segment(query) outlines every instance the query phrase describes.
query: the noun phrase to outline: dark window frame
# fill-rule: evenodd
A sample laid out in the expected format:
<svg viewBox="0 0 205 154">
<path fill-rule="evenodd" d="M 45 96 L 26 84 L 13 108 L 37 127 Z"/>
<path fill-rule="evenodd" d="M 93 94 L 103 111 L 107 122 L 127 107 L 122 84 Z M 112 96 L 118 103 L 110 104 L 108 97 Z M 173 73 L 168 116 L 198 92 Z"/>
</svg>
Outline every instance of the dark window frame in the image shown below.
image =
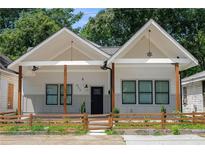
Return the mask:
<svg viewBox="0 0 205 154">
<path fill-rule="evenodd" d="M 169 80 L 155 80 L 155 104 L 160 105 L 165 104 L 166 105 L 170 104 L 170 85 L 169 84 L 170 84 Z M 168 82 L 168 88 L 168 92 L 157 92 L 156 90 L 156 86 L 157 82 Z M 168 103 L 157 103 L 156 98 L 157 93 L 158 94 L 168 94 Z"/>
<path fill-rule="evenodd" d="M 136 91 L 137 93 L 136 84 L 136 80 L 122 80 L 121 85 L 122 83 L 122 104 L 126 105 L 127 104 L 136 104 Z M 123 92 L 123 82 L 135 82 L 135 92 Z M 134 94 L 135 96 L 135 102 L 133 103 L 128 102 L 130 103 L 126 102 L 128 103 L 124 102 L 123 101 L 123 94 Z"/>
<path fill-rule="evenodd" d="M 142 104 L 147 105 L 153 104 L 153 80 L 138 80 L 138 104 Z M 140 82 L 145 82 L 146 81 L 147 82 L 151 82 L 151 92 L 140 92 Z M 151 94 L 151 102 L 149 103 L 141 103 L 140 100 L 140 94 L 148 94 L 146 93 Z"/>
<path fill-rule="evenodd" d="M 67 83 L 67 87 L 68 89 L 68 85 L 72 86 L 71 87 L 71 94 L 66 94 L 68 99 L 68 96 L 72 97 L 71 98 L 71 103 L 70 104 L 66 103 L 66 105 L 72 105 L 73 93 L 73 85 L 72 84 L 68 84 Z M 64 92 L 62 95 L 61 92 L 61 85 L 63 87 L 65 85 L 61 84 L 60 85 L 60 105 L 64 105 L 64 103 L 61 103 L 61 99 L 62 101 L 61 96 L 64 96 Z"/>
<path fill-rule="evenodd" d="M 58 105 L 58 88 L 59 88 L 58 85 L 59 84 L 46 84 L 46 105 Z M 48 94 L 47 91 L 47 87 L 50 86 L 52 86 L 50 85 L 55 86 L 57 87 L 57 94 Z M 47 97 L 49 96 L 57 96 L 57 99 L 56 104 L 49 104 L 48 101 Z"/>
</svg>

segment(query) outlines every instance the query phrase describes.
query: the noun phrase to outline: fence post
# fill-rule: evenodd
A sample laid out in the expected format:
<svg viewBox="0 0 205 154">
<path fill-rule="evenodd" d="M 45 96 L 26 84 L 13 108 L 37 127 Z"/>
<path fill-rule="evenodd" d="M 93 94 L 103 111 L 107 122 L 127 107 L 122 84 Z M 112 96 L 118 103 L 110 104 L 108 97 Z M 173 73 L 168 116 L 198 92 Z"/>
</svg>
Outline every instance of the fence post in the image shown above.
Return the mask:
<svg viewBox="0 0 205 154">
<path fill-rule="evenodd" d="M 29 116 L 29 126 L 32 127 L 33 120 L 33 116 L 32 112 Z"/>
<path fill-rule="evenodd" d="M 195 121 L 195 112 L 193 110 L 192 115 L 192 122 L 194 125 Z"/>
<path fill-rule="evenodd" d="M 161 112 L 161 128 L 164 129 L 165 129 L 165 121 L 166 123 L 165 118 L 165 112 Z"/>
<path fill-rule="evenodd" d="M 88 114 L 86 113 L 85 112 L 83 116 L 84 128 L 86 130 L 88 130 Z"/>
<path fill-rule="evenodd" d="M 113 117 L 112 112 L 111 114 L 109 114 L 108 120 L 109 122 L 109 126 L 111 130 L 113 126 Z"/>
</svg>

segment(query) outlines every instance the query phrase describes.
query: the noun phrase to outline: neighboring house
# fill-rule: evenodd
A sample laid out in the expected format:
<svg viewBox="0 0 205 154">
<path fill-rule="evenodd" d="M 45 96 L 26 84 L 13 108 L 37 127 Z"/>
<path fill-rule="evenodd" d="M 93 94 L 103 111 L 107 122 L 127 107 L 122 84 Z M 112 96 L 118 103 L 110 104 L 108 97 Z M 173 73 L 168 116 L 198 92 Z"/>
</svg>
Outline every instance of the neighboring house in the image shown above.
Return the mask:
<svg viewBox="0 0 205 154">
<path fill-rule="evenodd" d="M 15 111 L 16 111 L 17 107 L 17 102 L 18 82 L 18 78 L 17 74 L 12 71 L 8 70 L 7 67 L 11 62 L 12 61 L 5 56 L 4 55 L 0 55 L 0 112 Z"/>
<path fill-rule="evenodd" d="M 182 80 L 182 98 L 183 108 L 183 112 L 205 112 L 205 71 L 202 72 L 198 73 L 197 73 L 191 76 L 187 77 L 183 79 Z"/>
<path fill-rule="evenodd" d="M 198 61 L 185 49 L 166 32 L 154 21 L 150 20 L 131 38 L 122 47 L 102 47 L 80 37 L 65 27 L 32 49 L 24 55 L 9 65 L 9 68 L 19 72 L 19 114 L 24 113 L 79 113 L 81 105 L 85 102 L 87 112 L 93 114 L 110 113 L 114 108 L 118 108 L 121 113 L 159 112 L 162 105 L 166 107 L 168 113 L 176 110 L 180 110 L 181 106 L 180 95 L 180 80 L 179 71 L 198 65 Z"/>
</svg>

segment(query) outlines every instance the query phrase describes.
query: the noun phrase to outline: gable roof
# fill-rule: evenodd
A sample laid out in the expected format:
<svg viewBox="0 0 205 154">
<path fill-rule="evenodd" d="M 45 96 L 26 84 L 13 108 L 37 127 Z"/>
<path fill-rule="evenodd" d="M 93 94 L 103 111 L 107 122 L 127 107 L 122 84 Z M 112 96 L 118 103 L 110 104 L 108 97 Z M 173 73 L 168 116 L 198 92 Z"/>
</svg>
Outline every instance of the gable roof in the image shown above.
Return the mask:
<svg viewBox="0 0 205 154">
<path fill-rule="evenodd" d="M 182 46 L 174 39 L 160 26 L 152 19 L 150 19 L 141 29 L 137 31 L 135 35 L 132 36 L 121 48 L 116 52 L 115 53 L 112 57 L 109 58 L 108 63 L 108 64 L 112 62 L 121 54 L 126 51 L 129 46 L 137 40 L 135 39 L 139 39 L 140 36 L 143 35 L 150 26 L 154 26 L 157 30 L 159 30 L 161 34 L 167 38 L 170 42 L 171 43 L 177 47 L 178 51 L 185 55 L 185 56 L 193 62 L 191 67 L 198 65 L 198 60 L 192 55 Z"/>
<path fill-rule="evenodd" d="M 190 76 L 182 79 L 182 83 L 183 85 L 186 84 L 195 82 L 200 81 L 201 81 L 205 80 L 205 71 L 204 71 L 197 73 Z"/>
<path fill-rule="evenodd" d="M 7 68 L 9 64 L 11 64 L 12 61 L 7 57 L 1 54 L 0 55 L 0 71 L 3 72 L 12 73 L 16 73 L 12 71 Z"/>
<path fill-rule="evenodd" d="M 45 40 L 39 44 L 35 47 L 31 49 L 31 50 L 20 57 L 8 66 L 8 68 L 12 68 L 25 59 L 34 53 L 41 47 L 47 43 L 54 38 L 64 33 L 67 33 L 81 42 L 86 46 L 91 49 L 91 48 L 96 51 L 96 53 L 106 58 L 108 58 L 111 56 L 109 55 L 98 47 L 89 41 L 85 39 L 84 39 L 67 28 L 65 27 L 63 28 L 49 37 Z"/>
</svg>

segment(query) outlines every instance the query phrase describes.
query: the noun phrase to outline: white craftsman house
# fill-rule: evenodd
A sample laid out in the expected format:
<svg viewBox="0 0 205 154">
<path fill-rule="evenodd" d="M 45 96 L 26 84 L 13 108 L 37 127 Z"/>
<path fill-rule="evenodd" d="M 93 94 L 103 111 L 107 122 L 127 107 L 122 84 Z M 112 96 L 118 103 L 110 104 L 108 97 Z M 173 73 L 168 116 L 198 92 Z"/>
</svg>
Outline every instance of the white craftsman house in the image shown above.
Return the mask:
<svg viewBox="0 0 205 154">
<path fill-rule="evenodd" d="M 190 76 L 183 79 L 182 80 L 182 96 L 183 112 L 205 112 L 205 71 L 203 71 Z"/>
<path fill-rule="evenodd" d="M 18 94 L 18 75 L 14 72 L 7 69 L 7 66 L 12 62 L 10 59 L 3 55 L 0 55 L 0 113 L 5 112 L 16 111 L 18 102 L 17 104 L 18 97 L 17 92 Z"/>
<path fill-rule="evenodd" d="M 80 37 L 65 27 L 38 45 L 9 65 L 9 68 L 19 72 L 19 101 L 18 108 L 19 114 L 24 113 L 79 113 L 81 105 L 85 102 L 87 112 L 93 114 L 110 113 L 114 108 L 118 108 L 121 113 L 160 112 L 161 104 L 165 106 L 168 112 L 170 112 L 181 109 L 180 84 L 180 77 L 179 72 L 194 66 L 198 65 L 198 61 L 185 49 L 166 32 L 153 20 L 149 20 L 140 30 L 121 47 L 102 47 Z"/>
</svg>

